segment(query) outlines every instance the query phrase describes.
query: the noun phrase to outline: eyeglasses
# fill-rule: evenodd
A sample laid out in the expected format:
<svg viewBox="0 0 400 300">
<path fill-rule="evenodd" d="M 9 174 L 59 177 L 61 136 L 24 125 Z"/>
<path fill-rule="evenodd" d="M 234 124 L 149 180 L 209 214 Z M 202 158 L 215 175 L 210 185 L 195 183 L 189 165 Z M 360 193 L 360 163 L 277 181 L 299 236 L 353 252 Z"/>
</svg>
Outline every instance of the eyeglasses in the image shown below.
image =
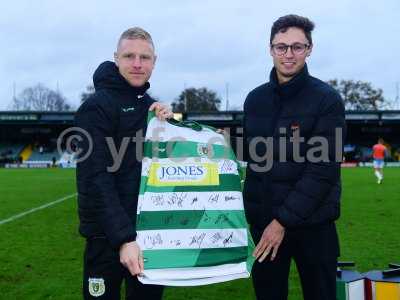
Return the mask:
<svg viewBox="0 0 400 300">
<path fill-rule="evenodd" d="M 301 55 L 305 53 L 306 49 L 309 49 L 311 45 L 299 43 L 295 43 L 291 45 L 288 45 L 283 43 L 279 43 L 277 44 L 271 44 L 271 48 L 276 55 L 281 56 L 287 53 L 288 48 L 290 48 L 293 54 L 297 55 Z"/>
</svg>

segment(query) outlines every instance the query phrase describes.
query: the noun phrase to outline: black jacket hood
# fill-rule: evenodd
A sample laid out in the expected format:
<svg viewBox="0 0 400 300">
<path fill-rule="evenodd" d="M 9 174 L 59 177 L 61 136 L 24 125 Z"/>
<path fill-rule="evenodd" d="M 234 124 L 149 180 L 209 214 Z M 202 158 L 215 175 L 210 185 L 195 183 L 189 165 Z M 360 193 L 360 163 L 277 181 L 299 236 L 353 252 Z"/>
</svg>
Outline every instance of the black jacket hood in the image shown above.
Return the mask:
<svg viewBox="0 0 400 300">
<path fill-rule="evenodd" d="M 132 92 L 140 95 L 145 93 L 150 87 L 149 81 L 147 82 L 141 87 L 134 87 L 129 84 L 122 76 L 119 72 L 118 68 L 114 62 L 108 61 L 104 61 L 106 62 L 101 63 L 98 67 L 94 73 L 93 77 L 93 81 L 96 91 L 104 89 L 111 89 L 121 91 Z"/>
</svg>

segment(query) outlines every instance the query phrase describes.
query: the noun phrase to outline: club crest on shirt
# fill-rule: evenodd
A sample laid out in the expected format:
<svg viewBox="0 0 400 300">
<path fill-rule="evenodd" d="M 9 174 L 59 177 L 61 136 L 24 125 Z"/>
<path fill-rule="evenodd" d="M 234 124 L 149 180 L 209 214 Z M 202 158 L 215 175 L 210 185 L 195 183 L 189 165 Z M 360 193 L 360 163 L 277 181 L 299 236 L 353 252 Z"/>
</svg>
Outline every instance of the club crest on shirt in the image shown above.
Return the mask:
<svg viewBox="0 0 400 300">
<path fill-rule="evenodd" d="M 205 156 L 211 158 L 213 155 L 213 149 L 211 144 L 199 143 L 197 146 L 197 151 L 199 155 L 204 157 Z"/>
<path fill-rule="evenodd" d="M 89 287 L 89 292 L 91 296 L 96 297 L 102 296 L 105 292 L 105 286 L 104 279 L 100 278 L 89 278 L 88 280 L 89 284 L 88 289 Z"/>
</svg>

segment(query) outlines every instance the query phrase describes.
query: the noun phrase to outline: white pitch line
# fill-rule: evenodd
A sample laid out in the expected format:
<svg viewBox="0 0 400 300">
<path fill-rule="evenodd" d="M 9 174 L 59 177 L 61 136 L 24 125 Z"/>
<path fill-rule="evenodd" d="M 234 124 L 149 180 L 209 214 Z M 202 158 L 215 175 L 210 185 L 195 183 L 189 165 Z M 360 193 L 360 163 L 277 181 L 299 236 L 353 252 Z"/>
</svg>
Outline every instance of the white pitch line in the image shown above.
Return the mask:
<svg viewBox="0 0 400 300">
<path fill-rule="evenodd" d="M 41 210 L 59 203 L 64 201 L 77 195 L 77 193 L 73 193 L 75 194 L 68 195 L 64 197 L 51 202 L 40 206 L 29 210 L 10 217 L 6 219 L 2 220 L 0 220 L 0 225 L 7 223 L 20 218 L 27 215 L 37 211 L 40 210 Z"/>
</svg>

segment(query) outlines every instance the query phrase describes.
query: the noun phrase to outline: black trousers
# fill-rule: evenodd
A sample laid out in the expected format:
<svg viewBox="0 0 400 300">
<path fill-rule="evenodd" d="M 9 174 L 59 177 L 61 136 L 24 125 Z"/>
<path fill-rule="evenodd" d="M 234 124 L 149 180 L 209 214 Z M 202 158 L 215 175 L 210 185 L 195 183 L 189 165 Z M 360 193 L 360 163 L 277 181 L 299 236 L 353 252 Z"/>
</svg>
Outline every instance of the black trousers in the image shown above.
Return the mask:
<svg viewBox="0 0 400 300">
<path fill-rule="evenodd" d="M 139 282 L 136 276 L 132 276 L 126 268 L 120 263 L 119 256 L 119 252 L 111 247 L 105 238 L 87 239 L 84 257 L 83 286 L 83 296 L 85 300 L 93 299 L 100 300 L 120 300 L 120 293 L 123 280 L 125 280 L 126 294 L 126 300 L 162 300 L 163 286 L 153 285 L 145 285 Z"/>
<path fill-rule="evenodd" d="M 293 258 L 296 264 L 300 277 L 304 300 L 336 300 L 336 276 L 337 258 L 339 255 L 339 246 L 335 223 L 330 223 L 305 229 L 287 230 L 284 239 L 274 260 L 271 263 L 269 255 L 261 264 L 257 260 L 253 267 L 252 273 L 253 283 L 257 300 L 286 300 L 288 297 L 288 281 L 291 259 Z M 251 228 L 251 232 L 255 243 L 257 244 L 261 237 L 264 229 Z"/>
</svg>

